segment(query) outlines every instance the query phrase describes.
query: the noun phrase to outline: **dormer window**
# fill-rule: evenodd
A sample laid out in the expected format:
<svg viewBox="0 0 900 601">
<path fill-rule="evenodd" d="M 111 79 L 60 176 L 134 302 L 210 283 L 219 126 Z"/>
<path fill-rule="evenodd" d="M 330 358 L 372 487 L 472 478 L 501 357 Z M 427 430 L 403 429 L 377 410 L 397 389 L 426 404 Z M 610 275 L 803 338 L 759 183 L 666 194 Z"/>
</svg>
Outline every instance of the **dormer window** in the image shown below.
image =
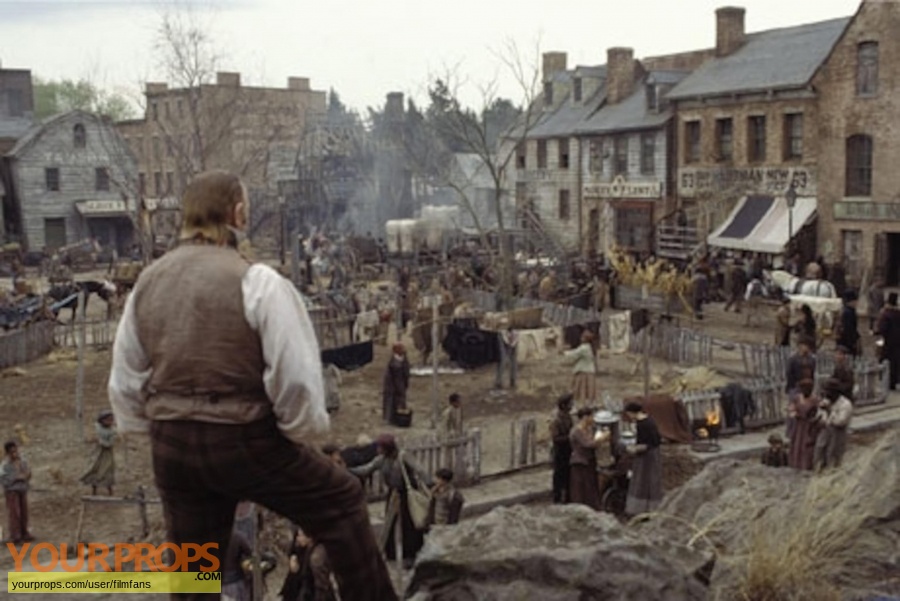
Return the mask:
<svg viewBox="0 0 900 601">
<path fill-rule="evenodd" d="M 547 107 L 553 104 L 553 82 L 544 82 L 544 93 L 543 91 L 544 98 L 544 103 Z"/>
<path fill-rule="evenodd" d="M 83 124 L 77 123 L 73 128 L 73 144 L 75 148 L 85 148 L 86 144 L 86 133 Z"/>
<path fill-rule="evenodd" d="M 575 102 L 582 102 L 582 80 L 579 76 L 573 79 L 573 98 Z"/>
<path fill-rule="evenodd" d="M 646 86 L 646 93 L 648 110 L 653 111 L 659 111 L 658 92 L 656 84 L 652 83 L 648 83 Z"/>
</svg>

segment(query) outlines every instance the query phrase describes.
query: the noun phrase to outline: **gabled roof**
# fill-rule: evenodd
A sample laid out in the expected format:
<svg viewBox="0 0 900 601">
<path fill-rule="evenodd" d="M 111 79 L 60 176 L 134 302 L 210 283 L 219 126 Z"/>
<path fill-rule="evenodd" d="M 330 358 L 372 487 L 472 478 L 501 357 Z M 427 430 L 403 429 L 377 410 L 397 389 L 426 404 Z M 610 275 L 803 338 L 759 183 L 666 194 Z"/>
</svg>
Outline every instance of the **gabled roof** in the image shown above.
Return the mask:
<svg viewBox="0 0 900 601">
<path fill-rule="evenodd" d="M 795 88 L 807 85 L 819 66 L 827 57 L 850 21 L 851 17 L 847 17 L 786 28 L 769 30 L 747 35 L 746 43 L 738 50 L 727 56 L 709 60 L 686 78 L 667 95 L 670 100 L 748 92 Z"/>
<path fill-rule="evenodd" d="M 43 121 L 33 126 L 20 138 L 12 149 L 8 152 L 6 156 L 15 157 L 20 155 L 37 141 L 41 135 L 55 125 L 73 117 L 78 117 L 82 119 L 101 119 L 98 116 L 78 109 L 54 115 L 47 118 Z"/>
</svg>

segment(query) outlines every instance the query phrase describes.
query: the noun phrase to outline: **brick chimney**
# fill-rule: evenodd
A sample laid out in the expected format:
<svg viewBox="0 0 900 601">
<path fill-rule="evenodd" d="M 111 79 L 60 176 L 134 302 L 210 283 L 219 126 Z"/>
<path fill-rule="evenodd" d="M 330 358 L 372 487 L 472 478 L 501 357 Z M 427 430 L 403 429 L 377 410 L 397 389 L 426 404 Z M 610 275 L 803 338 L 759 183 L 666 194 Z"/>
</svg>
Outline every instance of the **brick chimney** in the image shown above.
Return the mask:
<svg viewBox="0 0 900 601">
<path fill-rule="evenodd" d="M 291 90 L 306 91 L 310 91 L 310 82 L 309 78 L 301 77 L 289 77 L 287 87 Z"/>
<path fill-rule="evenodd" d="M 745 42 L 745 9 L 740 7 L 721 7 L 715 11 L 716 17 L 716 56 L 721 57 L 728 56 L 740 48 Z"/>
<path fill-rule="evenodd" d="M 616 104 L 628 98 L 635 90 L 635 79 L 637 75 L 636 61 L 634 59 L 634 52 L 632 48 L 616 47 L 607 49 L 607 100 L 609 104 Z"/>
<path fill-rule="evenodd" d="M 167 83 L 151 82 L 147 82 L 145 86 L 145 94 L 156 94 L 163 93 L 168 91 L 168 87 Z"/>
<path fill-rule="evenodd" d="M 241 87 L 241 76 L 239 72 L 216 72 L 216 85 L 220 86 L 237 87 Z"/>
<path fill-rule="evenodd" d="M 404 94 L 401 92 L 392 92 L 387 94 L 387 98 L 384 113 L 386 118 L 390 121 L 400 121 L 403 119 L 405 111 L 404 106 Z"/>
<path fill-rule="evenodd" d="M 566 70 L 567 66 L 567 54 L 564 52 L 545 52 L 542 56 L 543 59 L 542 74 L 544 82 L 550 81 L 555 74 Z"/>
</svg>

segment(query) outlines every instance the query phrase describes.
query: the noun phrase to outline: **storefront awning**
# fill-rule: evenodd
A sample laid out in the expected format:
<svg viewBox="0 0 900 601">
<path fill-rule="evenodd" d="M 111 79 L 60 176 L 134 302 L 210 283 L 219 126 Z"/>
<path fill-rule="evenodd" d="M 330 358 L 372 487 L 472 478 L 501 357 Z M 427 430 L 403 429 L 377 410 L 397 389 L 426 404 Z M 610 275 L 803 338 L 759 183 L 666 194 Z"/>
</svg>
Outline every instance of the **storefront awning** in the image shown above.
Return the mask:
<svg viewBox="0 0 900 601">
<path fill-rule="evenodd" d="M 87 218 L 95 217 L 99 218 L 130 217 L 129 204 L 124 200 L 87 200 L 75 202 L 76 208 L 81 215 Z"/>
<path fill-rule="evenodd" d="M 741 199 L 726 221 L 707 238 L 707 243 L 714 247 L 779 255 L 783 253 L 788 242 L 791 217 L 785 198 L 760 195 L 751 195 Z M 817 200 L 813 197 L 798 197 L 792 214 L 793 228 L 792 232 L 795 236 L 816 214 Z"/>
</svg>

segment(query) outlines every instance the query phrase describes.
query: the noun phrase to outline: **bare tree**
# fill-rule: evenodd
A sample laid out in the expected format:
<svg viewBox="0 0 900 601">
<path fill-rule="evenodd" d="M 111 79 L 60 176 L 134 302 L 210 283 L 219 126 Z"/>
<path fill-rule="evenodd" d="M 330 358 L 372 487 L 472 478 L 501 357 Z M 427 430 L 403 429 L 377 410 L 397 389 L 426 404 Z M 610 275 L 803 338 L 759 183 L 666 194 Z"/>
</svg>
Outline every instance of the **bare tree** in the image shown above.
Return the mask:
<svg viewBox="0 0 900 601">
<path fill-rule="evenodd" d="M 541 118 L 542 114 L 538 99 L 541 81 L 539 44 L 535 45 L 533 56 L 524 56 L 514 41 L 509 41 L 494 55 L 516 84 L 518 93 L 518 114 L 513 125 L 500 133 L 495 129 L 496 119 L 492 118 L 501 99 L 498 78 L 475 86 L 481 102 L 476 108 L 468 108 L 461 99 L 466 89 L 472 87 L 466 79 L 460 76 L 458 67 L 449 68 L 439 77 L 434 77 L 429 90 L 432 102 L 427 121 L 432 138 L 409 139 L 407 155 L 416 172 L 455 191 L 464 210 L 470 213 L 483 239 L 486 229 L 479 220 L 477 208 L 467 188 L 454 177 L 452 155 L 454 151 L 476 155 L 491 183 L 491 202 L 499 237 L 499 279 L 501 299 L 505 306 L 509 306 L 513 293 L 515 270 L 512 244 L 504 208 L 509 199 L 517 150 Z"/>
</svg>

